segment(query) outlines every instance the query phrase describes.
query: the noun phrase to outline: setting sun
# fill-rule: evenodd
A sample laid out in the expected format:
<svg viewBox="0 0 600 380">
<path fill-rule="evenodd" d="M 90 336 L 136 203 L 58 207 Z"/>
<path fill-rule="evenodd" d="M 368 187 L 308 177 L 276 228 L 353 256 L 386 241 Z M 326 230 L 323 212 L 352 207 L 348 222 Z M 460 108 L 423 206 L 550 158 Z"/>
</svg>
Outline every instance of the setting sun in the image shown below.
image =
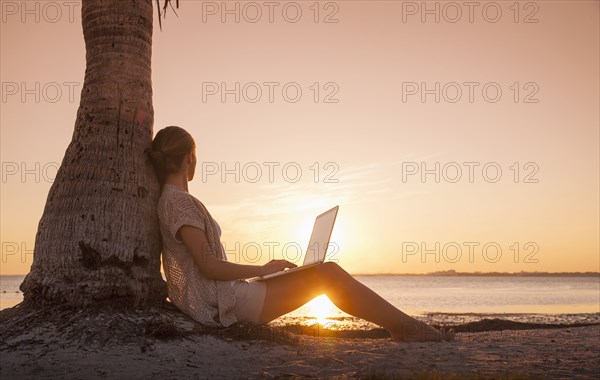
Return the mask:
<svg viewBox="0 0 600 380">
<path fill-rule="evenodd" d="M 324 325 L 328 322 L 328 318 L 331 318 L 334 314 L 336 310 L 335 306 L 329 299 L 325 294 L 323 294 L 315 298 L 309 302 L 305 305 L 309 311 L 309 315 L 313 316 L 319 324 Z"/>
</svg>

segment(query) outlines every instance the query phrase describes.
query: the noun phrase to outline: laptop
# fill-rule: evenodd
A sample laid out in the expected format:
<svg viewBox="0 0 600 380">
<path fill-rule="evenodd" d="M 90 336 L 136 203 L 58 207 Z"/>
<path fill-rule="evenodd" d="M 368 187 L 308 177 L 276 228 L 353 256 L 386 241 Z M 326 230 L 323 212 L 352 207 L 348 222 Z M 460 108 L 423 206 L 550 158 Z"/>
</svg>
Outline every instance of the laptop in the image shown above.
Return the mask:
<svg viewBox="0 0 600 380">
<path fill-rule="evenodd" d="M 291 268 L 259 277 L 253 278 L 247 281 L 260 281 L 284 275 L 312 267 L 324 262 L 329 243 L 339 206 L 336 206 L 328 210 L 317 216 L 315 221 L 308 246 L 304 258 L 303 264 L 294 268 Z"/>
</svg>

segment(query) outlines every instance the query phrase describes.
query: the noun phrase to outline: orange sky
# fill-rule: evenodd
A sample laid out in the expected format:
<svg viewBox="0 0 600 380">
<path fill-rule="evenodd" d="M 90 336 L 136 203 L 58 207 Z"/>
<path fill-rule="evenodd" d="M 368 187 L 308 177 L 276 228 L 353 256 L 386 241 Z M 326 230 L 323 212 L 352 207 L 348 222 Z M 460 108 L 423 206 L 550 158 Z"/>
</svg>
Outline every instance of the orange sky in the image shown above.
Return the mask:
<svg viewBox="0 0 600 380">
<path fill-rule="evenodd" d="M 182 1 L 177 17 L 170 11 L 161 32 L 155 24 L 153 55 L 155 131 L 167 125 L 180 125 L 192 133 L 198 145 L 199 173 L 189 190 L 204 202 L 221 225 L 230 261 L 251 262 L 262 249 L 257 263 L 267 262 L 270 246 L 277 257 L 295 258 L 295 247 L 306 247 L 314 216 L 339 203 L 340 209 L 332 238 L 337 253 L 332 257 L 352 273 L 424 272 L 453 269 L 459 271 L 599 271 L 599 1 L 553 1 L 523 2 L 515 9 L 513 1 L 475 2 L 470 23 L 468 7 L 458 9 L 448 2 L 439 2 L 439 22 L 417 2 L 372 1 L 296 2 L 297 6 L 275 1 L 269 22 L 269 8 L 228 1 L 229 10 L 239 6 L 239 23 L 216 2 Z M 21 2 L 0 0 L 1 98 L 1 239 L 3 247 L 0 274 L 26 273 L 31 265 L 34 237 L 52 179 L 72 134 L 86 64 L 80 20 L 79 2 L 29 2 L 33 13 L 26 13 Z M 223 95 L 221 83 L 233 93 Z M 222 164 L 229 172 L 222 181 Z M 422 181 L 422 169 L 430 170 Z M 428 2 L 431 11 L 437 2 Z"/>
</svg>

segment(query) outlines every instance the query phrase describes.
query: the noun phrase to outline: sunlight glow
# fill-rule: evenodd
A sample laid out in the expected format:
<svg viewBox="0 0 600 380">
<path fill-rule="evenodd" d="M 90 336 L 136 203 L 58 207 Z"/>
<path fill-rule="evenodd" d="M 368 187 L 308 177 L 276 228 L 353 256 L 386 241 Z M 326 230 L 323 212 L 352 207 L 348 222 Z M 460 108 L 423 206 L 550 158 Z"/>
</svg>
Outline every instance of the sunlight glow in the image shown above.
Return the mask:
<svg viewBox="0 0 600 380">
<path fill-rule="evenodd" d="M 325 294 L 323 294 L 315 298 L 307 303 L 306 306 L 309 310 L 311 315 L 315 317 L 317 322 L 322 325 L 326 325 L 328 321 L 327 319 L 333 316 L 336 310 L 335 306 L 329 299 Z"/>
<path fill-rule="evenodd" d="M 294 224 L 297 226 L 295 229 L 293 236 L 295 242 L 299 244 L 303 248 L 301 249 L 306 249 L 307 245 L 308 245 L 312 230 L 314 222 L 314 216 L 306 216 L 300 223 L 296 220 Z"/>
<path fill-rule="evenodd" d="M 311 213 L 304 217 L 300 224 L 296 221 L 292 222 L 297 226 L 295 229 L 293 235 L 293 241 L 299 245 L 302 249 L 299 259 L 303 257 L 309 243 L 316 215 L 320 212 L 327 211 L 324 207 L 323 209 L 317 209 L 317 212 Z M 325 261 L 334 261 L 339 262 L 340 257 L 339 254 L 343 245 L 344 245 L 346 236 L 344 226 L 344 221 L 338 214 L 332 233 Z"/>
</svg>

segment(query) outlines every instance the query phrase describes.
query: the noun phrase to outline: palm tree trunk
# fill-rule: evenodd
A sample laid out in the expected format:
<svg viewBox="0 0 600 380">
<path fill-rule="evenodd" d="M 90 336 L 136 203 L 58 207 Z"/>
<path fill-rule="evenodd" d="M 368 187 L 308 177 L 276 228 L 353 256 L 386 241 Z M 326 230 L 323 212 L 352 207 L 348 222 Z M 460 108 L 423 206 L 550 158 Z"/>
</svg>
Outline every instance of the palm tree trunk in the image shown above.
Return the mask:
<svg viewBox="0 0 600 380">
<path fill-rule="evenodd" d="M 152 0 L 82 0 L 82 23 L 86 49 L 86 71 L 73 135 L 48 196 L 36 236 L 32 268 L 20 287 L 26 303 L 65 304 L 80 306 L 103 302 L 139 307 L 160 303 L 166 298 L 166 287 L 160 273 L 161 242 L 156 210 L 160 189 L 151 165 L 142 151 L 151 145 L 153 122 L 151 64 L 153 16 Z"/>
</svg>

